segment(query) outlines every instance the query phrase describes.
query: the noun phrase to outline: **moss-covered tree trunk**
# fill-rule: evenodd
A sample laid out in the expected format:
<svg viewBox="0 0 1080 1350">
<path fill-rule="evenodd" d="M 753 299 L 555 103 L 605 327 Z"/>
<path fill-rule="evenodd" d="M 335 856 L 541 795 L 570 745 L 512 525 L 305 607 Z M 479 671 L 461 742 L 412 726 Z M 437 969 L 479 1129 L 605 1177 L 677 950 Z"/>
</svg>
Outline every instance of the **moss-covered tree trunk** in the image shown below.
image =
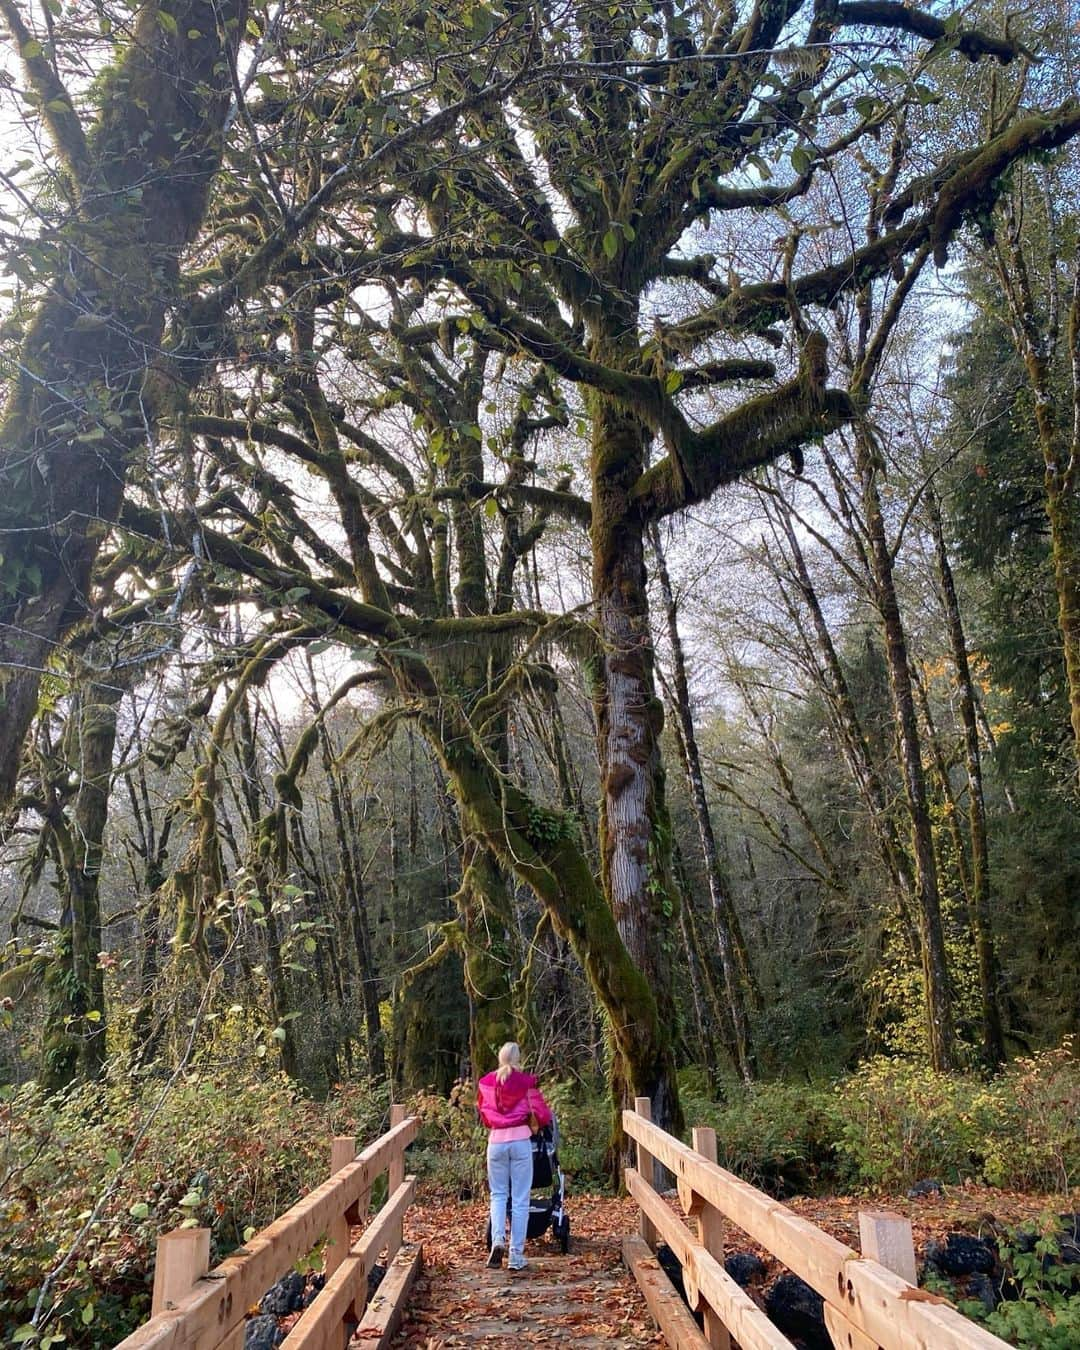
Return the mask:
<svg viewBox="0 0 1080 1350">
<path fill-rule="evenodd" d="M 1056 221 L 1043 222 L 1051 247 L 1050 258 L 1032 264 L 1027 255 L 1027 221 L 1033 204 L 1025 200 L 1025 188 L 1021 179 L 1002 211 L 1004 225 L 995 238 L 995 258 L 1006 301 L 1014 344 L 1024 364 L 1033 399 L 1035 428 L 1044 466 L 1044 503 L 1050 534 L 1051 557 L 1069 704 L 1074 757 L 1080 774 L 1080 500 L 1080 259 L 1074 262 L 1066 325 L 1067 343 L 1060 344 L 1061 324 L 1055 316 L 1062 307 L 1061 278 L 1055 255 L 1061 248 Z M 1047 295 L 1037 294 L 1032 278 L 1040 272 Z M 1055 369 L 1059 360 L 1066 370 Z"/>
<path fill-rule="evenodd" d="M 618 1084 L 646 1096 L 651 1086 L 662 1084 L 667 1105 L 678 1100 L 667 1087 L 673 1084 L 673 1021 L 661 1023 L 654 988 L 626 947 L 608 901 L 598 884 L 581 845 L 576 825 L 569 816 L 540 807 L 513 784 L 498 777 L 486 756 L 480 753 L 465 733 L 444 721 L 438 726 L 425 720 L 423 729 L 444 767 L 461 808 L 464 826 L 481 836 L 504 865 L 532 889 L 550 913 L 556 930 L 570 943 L 608 1019 L 611 1037 L 620 1067 Z"/>
<path fill-rule="evenodd" d="M 98 960 L 102 942 L 100 884 L 121 690 L 114 686 L 96 684 L 87 679 L 74 698 L 66 738 L 71 759 L 77 766 L 79 784 L 70 821 L 53 824 L 62 865 L 63 901 L 56 950 L 56 968 L 47 979 L 50 1006 L 42 1075 L 43 1086 L 53 1092 L 76 1078 L 89 1079 L 100 1075 L 106 1058 L 106 1013 L 102 969 Z"/>
<path fill-rule="evenodd" d="M 953 1068 L 956 1048 L 952 998 L 941 913 L 938 873 L 906 637 L 896 590 L 892 551 L 888 543 L 877 480 L 876 456 L 873 449 L 862 436 L 858 437 L 859 470 L 863 499 L 863 509 L 871 550 L 875 600 L 883 625 L 890 687 L 897 728 L 903 782 L 915 865 L 916 901 L 920 936 L 928 1044 L 933 1067 L 939 1071 Z"/>
<path fill-rule="evenodd" d="M 357 970 L 365 1023 L 365 1041 L 369 1074 L 380 1082 L 386 1075 L 385 1040 L 381 1021 L 380 986 L 372 944 L 358 840 L 346 783 L 340 779 L 325 722 L 320 722 L 319 729 L 322 762 L 327 781 L 341 872 L 341 891 L 351 930 L 353 964 Z"/>
<path fill-rule="evenodd" d="M 1080 767 L 1080 505 L 1074 483 L 1075 469 L 1068 478 L 1053 465 L 1047 464 L 1045 476 L 1046 513 L 1050 528 L 1051 550 L 1058 609 L 1058 624 L 1061 636 L 1069 699 L 1071 725 L 1077 761 Z"/>
<path fill-rule="evenodd" d="M 521 946 L 507 877 L 498 857 L 482 839 L 466 831 L 462 847 L 462 878 L 457 900 L 464 938 L 464 970 L 470 1009 L 470 1056 L 474 1078 L 496 1067 L 499 1046 L 518 1036 L 522 1020 L 516 1004 L 517 981 L 522 967 Z M 459 618 L 472 618 L 492 613 L 481 512 L 471 489 L 485 475 L 481 443 L 453 426 L 448 428 L 450 481 L 459 492 L 451 499 L 450 516 L 458 574 L 453 588 L 453 609 Z M 464 644 L 448 654 L 466 709 L 497 686 L 505 675 L 510 652 L 503 638 L 493 636 Z M 473 351 L 457 388 L 457 401 L 447 410 L 466 426 L 475 419 L 483 387 L 483 354 Z M 487 754 L 505 773 L 508 759 L 508 722 L 505 708 L 487 720 L 481 733 Z"/>
<path fill-rule="evenodd" d="M 167 398 L 168 381 L 150 375 L 159 363 L 165 318 L 178 293 L 180 260 L 204 218 L 208 186 L 220 160 L 222 130 L 231 88 L 230 63 L 246 18 L 246 0 L 228 0 L 211 10 L 202 0 L 177 0 L 164 24 L 157 3 L 141 7 L 127 51 L 101 82 L 101 112 L 88 136 L 39 43 L 30 43 L 14 3 L 0 7 L 16 46 L 24 52 L 27 81 L 38 95 L 71 201 L 70 216 L 55 237 L 56 259 L 52 275 L 42 277 L 43 298 L 25 333 L 0 430 L 0 802 L 13 791 L 25 735 L 35 711 L 40 677 L 59 639 L 86 610 L 91 570 L 102 537 L 119 512 L 128 465 Z"/>
<path fill-rule="evenodd" d="M 1001 1008 L 1001 972 L 993 934 L 987 824 L 983 784 L 975 686 L 970 667 L 961 612 L 936 493 L 930 483 L 927 496 L 928 511 L 934 543 L 942 598 L 946 615 L 964 738 L 964 750 L 968 789 L 968 829 L 971 851 L 971 881 L 969 919 L 977 954 L 982 1015 L 982 1056 L 987 1067 L 996 1068 L 1004 1062 L 1005 1050 Z"/>
<path fill-rule="evenodd" d="M 654 685 L 653 652 L 647 600 L 644 524 L 630 494 L 645 468 L 647 433 L 640 419 L 610 398 L 595 393 L 590 396 L 591 434 L 593 595 L 601 649 L 595 694 L 599 766 L 601 771 L 600 844 L 602 887 L 626 951 L 653 991 L 658 1021 L 647 1033 L 653 1048 L 650 1064 L 634 1066 L 620 1059 L 615 1065 L 616 1091 L 651 1097 L 654 1120 L 664 1128 L 681 1128 L 674 1056 L 676 1012 L 672 978 L 672 949 L 678 926 L 674 909 L 678 902 L 671 879 L 671 829 L 666 807 L 660 748 L 663 713 Z"/>
</svg>

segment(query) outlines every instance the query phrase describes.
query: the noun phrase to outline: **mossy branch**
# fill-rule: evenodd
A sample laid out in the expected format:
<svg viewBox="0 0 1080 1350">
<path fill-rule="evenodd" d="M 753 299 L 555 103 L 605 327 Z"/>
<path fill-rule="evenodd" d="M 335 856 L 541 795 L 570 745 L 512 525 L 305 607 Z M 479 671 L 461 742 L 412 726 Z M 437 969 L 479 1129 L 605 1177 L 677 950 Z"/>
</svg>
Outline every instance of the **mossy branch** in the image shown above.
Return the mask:
<svg viewBox="0 0 1080 1350">
<path fill-rule="evenodd" d="M 845 26 L 896 28 L 931 41 L 949 43 L 973 61 L 985 56 L 991 56 L 1004 65 L 1022 56 L 1033 57 L 1032 53 L 1015 39 L 999 37 L 976 29 L 959 29 L 933 15 L 894 0 L 854 0 L 837 6 L 835 12 L 838 21 Z"/>
<path fill-rule="evenodd" d="M 42 45 L 27 28 L 13 0 L 0 0 L 0 11 L 19 52 L 32 89 L 38 100 L 38 110 L 61 161 L 79 187 L 84 187 L 91 173 L 90 154 L 85 135 L 71 96 L 42 49 Z"/>
<path fill-rule="evenodd" d="M 0 973 L 0 999 L 11 999 L 16 1002 L 39 989 L 50 964 L 48 957 L 42 954 L 36 955 Z"/>
<path fill-rule="evenodd" d="M 965 217 L 980 209 L 989 209 L 1000 195 L 1003 175 L 1017 161 L 1033 153 L 1058 148 L 1080 132 L 1080 98 L 1072 97 L 1051 112 L 1031 114 L 1012 125 L 976 154 L 942 186 L 934 210 L 930 237 L 936 265 L 940 267 L 946 264 L 949 243 Z"/>
<path fill-rule="evenodd" d="M 441 934 L 442 940 L 428 955 L 415 964 L 402 971 L 399 976 L 400 988 L 405 989 L 420 975 L 434 968 L 450 955 L 463 950 L 465 943 L 465 932 L 459 920 L 454 919 L 437 926 L 435 931 Z"/>
<path fill-rule="evenodd" d="M 707 498 L 717 488 L 786 453 L 796 454 L 807 441 L 824 436 L 858 417 L 856 406 L 846 391 L 825 387 L 827 372 L 825 339 L 820 333 L 811 333 L 805 343 L 797 376 L 780 388 L 748 400 L 725 417 L 699 433 L 692 431 L 681 415 L 669 419 L 665 428 L 670 454 L 642 475 L 632 494 L 646 518 L 657 519 Z"/>
</svg>

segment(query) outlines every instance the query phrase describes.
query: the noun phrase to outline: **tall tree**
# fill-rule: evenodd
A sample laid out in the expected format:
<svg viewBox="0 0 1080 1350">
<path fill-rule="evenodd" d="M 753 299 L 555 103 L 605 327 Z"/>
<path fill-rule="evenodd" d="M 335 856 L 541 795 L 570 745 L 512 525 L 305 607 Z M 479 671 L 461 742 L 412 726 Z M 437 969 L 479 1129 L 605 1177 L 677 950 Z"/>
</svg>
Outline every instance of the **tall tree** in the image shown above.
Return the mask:
<svg viewBox="0 0 1080 1350">
<path fill-rule="evenodd" d="M 220 162 L 237 49 L 245 27 L 247 0 L 228 0 L 210 12 L 201 0 L 176 0 L 168 10 L 154 2 L 141 8 L 129 36 L 109 51 L 88 113 L 60 77 L 61 64 L 78 66 L 81 18 L 48 16 L 41 30 L 18 0 L 4 0 L 0 13 L 27 83 L 27 92 L 59 167 L 50 184 L 62 208 L 29 251 L 27 327 L 13 362 L 9 397 L 0 425 L 0 801 L 12 793 L 24 737 L 35 711 L 40 680 L 56 645 L 87 610 L 91 571 L 101 538 L 118 516 L 128 466 L 173 400 L 173 380 L 160 350 L 167 317 L 180 298 L 182 261 L 203 223 L 211 182 Z"/>
</svg>

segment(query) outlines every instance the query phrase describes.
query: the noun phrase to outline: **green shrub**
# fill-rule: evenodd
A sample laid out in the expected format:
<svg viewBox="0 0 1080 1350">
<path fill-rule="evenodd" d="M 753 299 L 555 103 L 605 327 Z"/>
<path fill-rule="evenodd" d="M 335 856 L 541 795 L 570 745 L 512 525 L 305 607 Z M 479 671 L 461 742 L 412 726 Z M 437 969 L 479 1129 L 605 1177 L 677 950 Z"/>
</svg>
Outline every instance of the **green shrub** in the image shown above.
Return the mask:
<svg viewBox="0 0 1080 1350">
<path fill-rule="evenodd" d="M 1061 1047 L 1015 1061 L 988 1084 L 973 1075 L 943 1074 L 910 1062 L 881 1058 L 870 1060 L 835 1086 L 837 1132 L 836 1145 L 844 1178 L 852 1183 L 887 1189 L 905 1189 L 921 1178 L 934 1177 L 953 1183 L 969 1176 L 1003 1188 L 1068 1190 L 1080 1174 L 1080 1067 L 1068 1039 Z"/>
<path fill-rule="evenodd" d="M 994 1127 L 983 1142 L 984 1176 L 992 1185 L 1010 1188 L 1066 1191 L 1080 1179 L 1080 1064 L 1073 1053 L 1071 1037 L 1066 1039 L 1061 1047 L 1016 1060 L 988 1087 L 980 1100 L 984 1113 L 994 1121 Z"/>
<path fill-rule="evenodd" d="M 1006 1279 L 1013 1284 L 1015 1297 L 1003 1302 L 992 1312 L 987 1311 L 980 1301 L 968 1300 L 960 1303 L 960 1309 L 998 1336 L 1025 1350 L 1073 1350 L 1080 1342 L 1080 1294 L 1075 1291 L 1075 1267 L 1055 1263 L 1060 1251 L 1061 1229 L 1055 1216 L 1047 1215 L 1038 1229 L 1027 1225 L 1017 1231 L 1012 1244 L 1003 1244 L 999 1248 Z M 1018 1241 L 1023 1233 L 1035 1238 L 1034 1243 Z"/>
<path fill-rule="evenodd" d="M 572 1181 L 575 1191 L 608 1190 L 611 1184 L 607 1163 L 613 1130 L 612 1098 L 604 1085 L 592 1086 L 575 1081 L 567 1081 L 544 1089 L 556 1116 L 560 1132 L 559 1155 L 561 1165 Z"/>
<path fill-rule="evenodd" d="M 779 1196 L 818 1189 L 834 1180 L 836 1167 L 834 1103 L 828 1089 L 776 1082 L 756 1084 L 749 1088 L 732 1084 L 723 1103 L 712 1099 L 706 1083 L 698 1075 L 688 1074 L 680 1078 L 684 1115 L 689 1125 L 708 1125 L 716 1130 L 718 1162 L 742 1178 Z"/>
<path fill-rule="evenodd" d="M 475 1108 L 476 1090 L 470 1081 L 456 1083 L 448 1098 L 429 1090 L 416 1094 L 407 1101 L 408 1110 L 419 1117 L 420 1123 L 417 1139 L 409 1154 L 409 1167 L 418 1177 L 454 1198 L 481 1194 L 486 1180 L 486 1133 L 481 1125 Z"/>
<path fill-rule="evenodd" d="M 976 1111 L 982 1085 L 973 1077 L 937 1073 L 928 1067 L 883 1057 L 868 1061 L 834 1088 L 838 1123 L 836 1145 L 844 1175 L 854 1183 L 889 1189 L 905 1189 L 921 1178 L 932 1177 L 952 1182 L 980 1173 L 980 1144 L 991 1122 Z"/>
</svg>

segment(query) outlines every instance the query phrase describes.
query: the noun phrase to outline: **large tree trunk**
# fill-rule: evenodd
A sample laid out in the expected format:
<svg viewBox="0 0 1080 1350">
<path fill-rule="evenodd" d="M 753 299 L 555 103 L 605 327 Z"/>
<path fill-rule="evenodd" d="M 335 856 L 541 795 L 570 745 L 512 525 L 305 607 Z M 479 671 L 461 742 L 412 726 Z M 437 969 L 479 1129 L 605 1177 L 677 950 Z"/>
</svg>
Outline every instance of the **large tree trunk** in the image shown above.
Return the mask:
<svg viewBox="0 0 1080 1350">
<path fill-rule="evenodd" d="M 627 949 L 603 891 L 598 887 L 571 818 L 539 806 L 511 782 L 498 777 L 488 758 L 472 744 L 466 727 L 443 718 L 437 723 L 422 719 L 423 730 L 448 775 L 462 813 L 464 827 L 482 837 L 503 864 L 532 889 L 551 914 L 555 929 L 569 941 L 606 1015 L 619 1066 L 618 1083 L 637 1095 L 655 1095 L 667 1109 L 675 1102 L 673 1065 L 674 1017 L 661 1020 L 653 984 Z"/>
<path fill-rule="evenodd" d="M 892 552 L 888 544 L 877 482 L 874 450 L 863 437 L 858 437 L 858 467 L 862 486 L 864 515 L 870 541 L 875 595 L 884 630 L 889 680 L 896 720 L 906 805 L 910 819 L 912 847 L 915 859 L 917 911 L 920 931 L 930 1057 L 935 1070 L 951 1069 L 955 1059 L 955 1031 L 941 915 L 937 867 L 905 633 L 896 592 Z"/>
<path fill-rule="evenodd" d="M 0 802 L 9 799 L 16 779 L 23 740 L 35 711 L 39 681 L 58 640 L 86 610 L 91 570 L 102 537 L 119 512 L 128 464 L 168 398 L 166 378 L 148 379 L 160 358 L 165 317 L 177 294 L 180 259 L 203 221 L 209 183 L 219 164 L 233 53 L 245 26 L 246 0 L 227 0 L 212 14 L 202 0 L 177 0 L 168 29 L 154 4 L 141 9 L 130 43 L 112 78 L 99 83 L 104 104 L 87 141 L 64 91 L 55 89 L 41 101 L 75 199 L 69 220 L 55 238 L 58 260 L 21 346 L 17 371 L 0 428 L 0 534 L 5 535 L 0 577 Z M 17 47 L 29 47 L 14 0 L 0 6 Z M 32 86 L 43 78 L 32 57 L 26 65 Z"/>
<path fill-rule="evenodd" d="M 595 691 L 599 764 L 601 773 L 600 836 L 602 885 L 627 953 L 652 988 L 663 1036 L 655 1038 L 658 1054 L 646 1080 L 632 1076 L 629 1065 L 616 1065 L 616 1078 L 626 1095 L 649 1095 L 654 1120 L 666 1129 L 681 1126 L 673 1050 L 675 1012 L 670 951 L 677 901 L 671 879 L 671 839 L 659 746 L 664 714 L 654 686 L 653 654 L 647 599 L 643 524 L 630 495 L 645 466 L 646 432 L 640 420 L 604 396 L 591 396 L 592 430 L 592 521 L 593 593 L 601 644 L 600 677 Z"/>
<path fill-rule="evenodd" d="M 971 884 L 969 918 L 977 951 L 982 1012 L 983 1059 L 988 1067 L 995 1068 L 1005 1061 L 1005 1051 L 1000 999 L 1001 974 L 993 937 L 987 828 L 975 688 L 971 673 L 957 591 L 945 539 L 939 503 L 932 484 L 928 486 L 927 503 L 947 621 L 964 737 L 965 763 L 968 782 L 968 826 L 971 850 Z"/>
</svg>

